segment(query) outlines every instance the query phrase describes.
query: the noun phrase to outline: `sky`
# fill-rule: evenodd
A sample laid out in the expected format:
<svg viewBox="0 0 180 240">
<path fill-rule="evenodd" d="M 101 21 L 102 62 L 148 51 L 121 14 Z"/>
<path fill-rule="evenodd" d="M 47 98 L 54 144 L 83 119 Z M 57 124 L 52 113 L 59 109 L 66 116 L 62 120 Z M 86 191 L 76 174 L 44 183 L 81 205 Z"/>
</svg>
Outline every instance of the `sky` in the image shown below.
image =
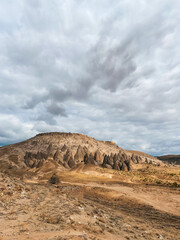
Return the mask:
<svg viewBox="0 0 180 240">
<path fill-rule="evenodd" d="M 29 138 L 41 132 L 61 131 L 66 132 L 76 132 L 88 135 L 99 140 L 108 140 L 116 142 L 122 148 L 142 151 L 153 155 L 174 154 L 180 154 L 180 16 L 179 12 L 180 6 L 179 0 L 80 0 L 0 0 L 0 146 L 18 142 Z"/>
</svg>

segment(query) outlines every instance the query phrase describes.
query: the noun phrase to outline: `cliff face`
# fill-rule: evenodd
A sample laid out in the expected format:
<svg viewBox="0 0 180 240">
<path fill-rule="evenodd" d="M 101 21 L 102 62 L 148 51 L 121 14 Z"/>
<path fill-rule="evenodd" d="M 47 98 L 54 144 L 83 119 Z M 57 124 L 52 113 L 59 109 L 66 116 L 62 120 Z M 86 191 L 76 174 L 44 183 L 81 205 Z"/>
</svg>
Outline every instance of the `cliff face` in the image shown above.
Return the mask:
<svg viewBox="0 0 180 240">
<path fill-rule="evenodd" d="M 120 170 L 127 171 L 131 170 L 133 164 L 143 163 L 143 162 L 156 164 L 160 164 L 160 161 L 150 156 L 145 156 L 136 154 L 125 150 L 116 145 L 115 143 L 107 141 L 99 141 L 85 135 L 80 134 L 66 133 L 43 133 L 23 142 L 7 146 L 0 148 L 0 163 L 2 167 L 15 168 L 38 168 L 42 167 L 44 163 L 48 161 L 52 161 L 62 167 L 69 169 L 73 168 L 81 164 L 89 164 L 98 165 L 107 168 L 111 168 L 116 170 Z"/>
</svg>

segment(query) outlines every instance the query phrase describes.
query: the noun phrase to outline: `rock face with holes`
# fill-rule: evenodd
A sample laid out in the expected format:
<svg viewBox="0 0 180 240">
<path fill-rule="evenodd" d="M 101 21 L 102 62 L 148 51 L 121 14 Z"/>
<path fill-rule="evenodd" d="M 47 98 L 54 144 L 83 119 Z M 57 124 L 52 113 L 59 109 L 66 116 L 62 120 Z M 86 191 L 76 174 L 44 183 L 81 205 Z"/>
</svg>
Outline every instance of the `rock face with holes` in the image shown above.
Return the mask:
<svg viewBox="0 0 180 240">
<path fill-rule="evenodd" d="M 134 164 L 144 163 L 145 162 L 151 164 L 159 164 L 162 162 L 157 159 L 153 157 L 143 153 L 132 151 L 128 151 L 121 148 L 113 142 L 107 141 L 99 141 L 85 135 L 80 134 L 66 133 L 46 133 L 42 134 L 39 134 L 32 138 L 20 143 L 14 144 L 0 148 L 0 162 L 1 168 L 14 168 L 18 169 L 33 168 L 39 168 L 43 167 L 44 163 L 49 161 L 54 162 L 55 166 L 59 166 L 63 167 L 67 169 L 71 169 L 81 164 L 91 164 L 121 171 L 128 171 L 132 169 Z"/>
</svg>

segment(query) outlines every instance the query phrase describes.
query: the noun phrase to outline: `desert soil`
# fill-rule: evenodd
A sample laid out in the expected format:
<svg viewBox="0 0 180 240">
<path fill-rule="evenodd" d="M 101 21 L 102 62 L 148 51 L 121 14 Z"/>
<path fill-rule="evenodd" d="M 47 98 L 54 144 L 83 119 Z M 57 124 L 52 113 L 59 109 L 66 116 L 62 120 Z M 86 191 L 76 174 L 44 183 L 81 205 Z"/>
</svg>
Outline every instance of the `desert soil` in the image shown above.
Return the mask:
<svg viewBox="0 0 180 240">
<path fill-rule="evenodd" d="M 53 185 L 48 183 L 47 179 L 41 180 L 31 178 L 22 180 L 2 174 L 0 176 L 0 239 L 5 240 L 55 240 L 74 239 L 78 240 L 85 239 L 97 240 L 108 239 L 116 240 L 151 239 L 161 239 L 176 240 L 180 239 L 180 207 L 179 188 L 174 188 L 167 186 L 158 186 L 142 184 L 122 182 L 113 182 L 108 174 L 106 181 L 94 180 L 94 172 L 88 172 L 88 181 L 78 181 L 75 177 L 70 179 L 70 175 L 63 172 L 58 174 L 63 177 L 59 185 Z M 81 176 L 78 172 L 73 175 Z M 87 171 L 84 177 L 86 179 Z"/>
</svg>

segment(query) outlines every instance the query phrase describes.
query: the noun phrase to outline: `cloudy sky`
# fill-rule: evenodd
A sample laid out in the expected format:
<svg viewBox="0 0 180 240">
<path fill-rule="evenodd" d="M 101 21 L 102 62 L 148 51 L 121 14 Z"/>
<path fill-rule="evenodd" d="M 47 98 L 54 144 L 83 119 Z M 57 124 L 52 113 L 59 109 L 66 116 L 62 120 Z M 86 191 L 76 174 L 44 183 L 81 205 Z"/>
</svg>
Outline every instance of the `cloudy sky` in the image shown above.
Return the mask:
<svg viewBox="0 0 180 240">
<path fill-rule="evenodd" d="M 179 12 L 180 6 L 179 0 L 80 0 L 15 0 L 0 0 L 0 146 L 5 145 L 29 138 L 40 132 L 62 131 L 83 133 L 101 140 L 112 140 L 125 149 L 133 149 L 143 151 L 154 155 L 169 154 L 180 154 L 180 16 Z"/>
</svg>

